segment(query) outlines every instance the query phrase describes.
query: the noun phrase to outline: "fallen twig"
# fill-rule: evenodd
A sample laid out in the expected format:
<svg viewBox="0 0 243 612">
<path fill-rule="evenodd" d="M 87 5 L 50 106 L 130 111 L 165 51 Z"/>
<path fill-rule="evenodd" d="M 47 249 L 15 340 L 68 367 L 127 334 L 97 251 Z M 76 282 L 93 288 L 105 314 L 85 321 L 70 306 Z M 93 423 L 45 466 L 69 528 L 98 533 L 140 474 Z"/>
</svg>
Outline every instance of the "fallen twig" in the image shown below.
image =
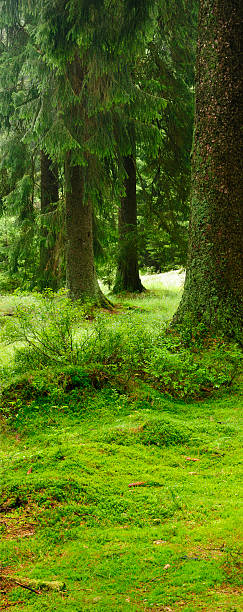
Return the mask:
<svg viewBox="0 0 243 612">
<path fill-rule="evenodd" d="M 146 486 L 146 483 L 142 481 L 138 481 L 140 482 L 135 482 L 128 484 L 128 487 L 135 487 L 142 486 Z"/>
<path fill-rule="evenodd" d="M 14 580 L 15 584 L 16 584 L 21 587 L 26 589 L 37 594 L 41 594 L 41 592 L 28 586 L 21 583 L 16 580 Z"/>
</svg>

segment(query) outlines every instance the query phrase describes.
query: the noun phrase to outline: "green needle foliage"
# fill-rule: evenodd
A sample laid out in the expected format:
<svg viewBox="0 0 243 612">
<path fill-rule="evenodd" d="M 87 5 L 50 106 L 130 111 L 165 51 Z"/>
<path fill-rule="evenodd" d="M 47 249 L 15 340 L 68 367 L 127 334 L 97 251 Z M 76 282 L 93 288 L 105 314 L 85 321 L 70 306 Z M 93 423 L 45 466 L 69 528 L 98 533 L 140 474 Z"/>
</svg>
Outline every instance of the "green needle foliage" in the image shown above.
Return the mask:
<svg viewBox="0 0 243 612">
<path fill-rule="evenodd" d="M 167 3 L 161 3 L 158 14 L 158 26 L 148 47 L 148 52 L 143 65 L 143 78 L 149 88 L 152 81 L 157 88 L 157 92 L 165 101 L 165 107 L 157 121 L 160 134 L 159 150 L 156 156 L 142 143 L 138 164 L 139 189 L 138 194 L 140 246 L 140 265 L 158 271 L 184 265 L 186 261 L 189 207 L 190 172 L 190 158 L 192 143 L 194 91 L 194 69 L 197 28 L 197 1 L 189 7 L 183 2 L 179 1 L 172 6 Z"/>
<path fill-rule="evenodd" d="M 123 193 L 125 176 L 122 160 L 132 151 L 131 128 L 135 131 L 138 161 L 139 186 L 139 239 L 140 263 L 145 267 L 161 268 L 172 262 L 180 265 L 184 261 L 185 243 L 185 224 L 187 216 L 188 149 L 190 145 L 190 127 L 188 131 L 185 160 L 180 152 L 173 152 L 173 139 L 170 135 L 181 120 L 178 139 L 190 123 L 190 103 L 178 107 L 179 120 L 176 119 L 176 97 L 182 99 L 187 90 L 184 66 L 186 53 L 185 32 L 190 36 L 194 17 L 188 20 L 188 12 L 184 12 L 185 22 L 180 32 L 181 63 L 176 48 L 175 26 L 171 27 L 168 8 L 155 2 L 103 2 L 93 3 L 59 2 L 55 4 L 45 1 L 38 8 L 30 2 L 4 4 L 1 15 L 3 51 L 1 55 L 2 111 L 5 134 L 1 132 L 3 159 L 3 170 L 10 182 L 11 202 L 17 211 L 19 196 L 18 180 L 28 173 L 33 183 L 31 196 L 36 223 L 32 225 L 32 239 L 28 256 L 21 256 L 23 245 L 19 242 L 17 250 L 20 254 L 16 270 L 21 281 L 30 286 L 45 286 L 46 271 L 40 276 L 41 265 L 36 275 L 30 261 L 36 260 L 36 252 L 41 250 L 45 241 L 50 241 L 51 249 L 56 251 L 55 260 L 64 261 L 64 241 L 59 241 L 56 250 L 54 246 L 58 231 L 51 225 L 60 215 L 49 215 L 50 233 L 40 218 L 39 197 L 40 171 L 38 154 L 41 148 L 61 169 L 69 156 L 69 163 L 85 168 L 82 190 L 84 201 L 89 203 L 95 217 L 94 247 L 97 254 L 97 235 L 101 236 L 98 261 L 98 271 L 112 283 L 117 256 L 116 230 L 109 231 L 109 218 L 115 220 L 119 203 Z M 168 245 L 172 240 L 179 243 L 175 256 L 168 257 Z M 18 177 L 11 174 L 18 158 L 22 162 Z M 192 81 L 192 54 L 188 66 L 188 83 Z M 183 2 L 178 13 L 178 28 L 183 18 Z M 153 242 L 152 235 L 156 232 L 159 237 L 157 247 Z M 9 141 L 14 142 L 13 155 L 9 155 Z M 62 278 L 59 263 L 56 269 L 59 283 Z M 15 221 L 16 227 L 22 223 L 17 214 Z M 74 231 L 69 228 L 68 244 Z M 24 155 L 18 153 L 18 146 L 24 150 Z M 129 30 L 129 36 L 124 38 L 124 30 Z M 29 271 L 23 276 L 23 266 Z M 182 137 L 181 152 L 185 141 Z"/>
</svg>

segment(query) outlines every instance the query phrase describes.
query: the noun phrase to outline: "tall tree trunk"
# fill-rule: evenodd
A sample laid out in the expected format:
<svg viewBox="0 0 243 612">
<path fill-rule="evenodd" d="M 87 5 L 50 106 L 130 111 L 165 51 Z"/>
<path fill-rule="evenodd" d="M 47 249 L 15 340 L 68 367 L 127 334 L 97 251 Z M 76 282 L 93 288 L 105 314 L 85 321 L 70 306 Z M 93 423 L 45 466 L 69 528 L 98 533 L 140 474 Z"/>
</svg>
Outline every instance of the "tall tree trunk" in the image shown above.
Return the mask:
<svg viewBox="0 0 243 612">
<path fill-rule="evenodd" d="M 59 284 L 58 271 L 56 268 L 55 235 L 55 231 L 54 224 L 48 223 L 45 218 L 42 222 L 42 238 L 40 248 L 40 285 L 42 289 L 48 287 L 56 290 Z M 58 170 L 56 166 L 44 151 L 41 151 L 41 214 L 44 215 L 54 211 L 54 207 L 52 205 L 58 201 Z"/>
<path fill-rule="evenodd" d="M 91 201 L 85 199 L 85 168 L 81 166 L 71 166 L 71 153 L 67 153 L 65 168 L 66 198 L 66 220 L 67 242 L 67 284 L 71 297 L 75 299 L 90 300 L 98 305 L 102 304 L 107 305 L 108 301 L 103 295 L 99 287 L 95 272 L 93 246 L 92 211 L 92 206 Z"/>
<path fill-rule="evenodd" d="M 123 161 L 126 174 L 125 181 L 125 195 L 122 197 L 119 210 L 118 225 L 118 264 L 114 292 L 126 291 L 135 292 L 143 292 L 143 287 L 139 276 L 137 246 L 137 212 L 136 189 L 136 165 L 135 156 L 131 155 L 124 157 Z"/>
<path fill-rule="evenodd" d="M 242 156 L 240 127 L 243 118 L 242 81 L 242 68 L 240 62 L 240 42 L 242 38 L 242 5 L 240 0 L 201 0 L 199 15 L 199 33 L 196 84 L 196 103 L 195 134 L 192 175 L 190 237 L 188 263 L 184 294 L 174 320 L 176 324 L 199 325 L 202 333 L 213 331 L 225 335 L 239 338 L 242 327 L 243 307 L 243 240 L 243 209 Z"/>
<path fill-rule="evenodd" d="M 93 240 L 93 213 L 91 200 L 85 196 L 85 167 L 82 165 L 72 165 L 72 153 L 70 150 L 65 158 L 66 222 L 67 245 L 66 254 L 66 268 L 67 284 L 71 298 L 86 301 L 90 301 L 94 304 L 106 306 L 111 305 L 101 291 L 97 280 L 94 261 Z M 71 108 L 69 114 L 66 118 L 66 122 L 69 130 L 75 132 L 75 138 L 85 137 L 85 132 L 89 130 L 89 120 L 85 108 L 85 104 L 81 105 L 77 100 Z M 85 70 L 77 53 L 68 67 L 68 78 L 74 94 L 78 97 L 81 91 Z M 86 127 L 80 136 L 80 126 L 83 123 Z"/>
</svg>

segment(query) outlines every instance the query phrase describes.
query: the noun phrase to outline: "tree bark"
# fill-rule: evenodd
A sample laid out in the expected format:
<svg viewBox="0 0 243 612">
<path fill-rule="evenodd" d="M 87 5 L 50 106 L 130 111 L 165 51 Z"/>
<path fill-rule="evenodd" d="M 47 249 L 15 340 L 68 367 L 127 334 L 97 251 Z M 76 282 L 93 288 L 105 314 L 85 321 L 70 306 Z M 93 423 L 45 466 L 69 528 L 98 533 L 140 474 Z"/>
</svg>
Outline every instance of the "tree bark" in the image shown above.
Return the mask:
<svg viewBox="0 0 243 612">
<path fill-rule="evenodd" d="M 85 168 L 82 166 L 75 166 L 71 165 L 71 152 L 67 154 L 65 166 L 66 200 L 66 221 L 67 243 L 67 259 L 66 263 L 67 271 L 67 284 L 70 295 L 73 299 L 81 299 L 84 301 L 90 301 L 98 305 L 102 304 L 107 305 L 108 301 L 102 293 L 97 281 L 94 263 L 93 242 L 92 215 L 92 204 L 90 200 L 85 198 Z"/>
<path fill-rule="evenodd" d="M 240 0 L 201 0 L 199 15 L 199 32 L 196 83 L 196 110 L 192 176 L 190 233 L 188 261 L 184 293 L 178 310 L 174 319 L 175 324 L 197 326 L 201 334 L 213 332 L 239 339 L 241 337 L 243 309 L 243 240 L 243 184 L 241 179 L 242 169 L 242 148 L 240 130 L 242 123 L 243 102 L 242 97 L 242 70 L 240 62 L 240 44 L 242 37 L 242 5 Z"/>
<path fill-rule="evenodd" d="M 56 261 L 56 251 L 55 246 L 56 240 L 54 224 L 48 223 L 42 220 L 42 238 L 40 246 L 40 285 L 41 289 L 48 287 L 54 290 L 58 289 L 59 280 L 58 269 L 58 265 Z M 56 209 L 51 205 L 57 202 L 59 198 L 58 189 L 58 170 L 56 165 L 53 165 L 52 161 L 44 151 L 41 151 L 41 214 L 46 215 Z"/>
<path fill-rule="evenodd" d="M 95 305 L 112 306 L 102 293 L 97 280 L 94 261 L 93 240 L 93 215 L 91 198 L 86 197 L 85 188 L 85 165 L 72 164 L 72 150 L 66 153 L 65 168 L 66 212 L 66 235 L 67 239 L 66 260 L 66 271 L 67 285 L 71 299 L 91 302 Z M 87 115 L 85 102 L 80 103 L 79 97 L 82 88 L 85 70 L 77 53 L 73 60 L 68 66 L 68 78 L 74 94 L 77 99 L 70 108 L 70 112 L 66 118 L 66 124 L 77 140 L 82 137 L 87 138 L 89 129 L 89 119 Z M 82 128 L 80 135 L 80 125 L 86 126 Z"/>
<path fill-rule="evenodd" d="M 137 246 L 137 212 L 136 189 L 136 165 L 135 156 L 131 155 L 124 157 L 123 161 L 126 174 L 125 181 L 125 195 L 122 197 L 119 210 L 118 225 L 118 264 L 114 292 L 119 293 L 120 291 L 141 292 L 144 290 L 139 276 Z"/>
</svg>

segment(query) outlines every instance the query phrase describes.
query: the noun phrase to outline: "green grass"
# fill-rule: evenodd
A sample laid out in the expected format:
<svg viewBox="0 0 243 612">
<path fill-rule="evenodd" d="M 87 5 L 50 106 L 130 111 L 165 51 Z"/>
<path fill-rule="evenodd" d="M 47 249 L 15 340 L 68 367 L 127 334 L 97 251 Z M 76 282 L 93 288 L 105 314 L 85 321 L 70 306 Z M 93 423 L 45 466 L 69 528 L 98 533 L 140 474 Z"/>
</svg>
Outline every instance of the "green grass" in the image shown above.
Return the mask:
<svg viewBox="0 0 243 612">
<path fill-rule="evenodd" d="M 50 376 L 50 382 L 35 394 L 21 383 L 15 394 L 13 390 L 3 396 L 2 411 L 9 418 L 2 418 L 1 457 L 2 461 L 1 556 L 4 577 L 1 584 L 2 609 L 75 611 L 92 610 L 102 611 L 153 610 L 193 612 L 197 610 L 214 611 L 240 611 L 243 605 L 240 572 L 240 470 L 242 431 L 240 416 L 241 400 L 238 383 L 231 388 L 231 393 L 221 393 L 205 400 L 187 402 L 170 398 L 137 378 L 125 389 L 111 382 L 100 389 L 86 386 L 58 390 Z M 178 295 L 167 288 L 159 298 L 159 293 L 136 298 L 124 298 L 125 302 L 135 308 L 134 315 L 152 329 L 155 319 L 162 324 L 175 308 Z M 43 590 L 38 594 L 16 585 L 7 576 L 33 579 L 65 582 L 66 589 L 61 593 Z M 168 299 L 166 308 L 159 311 L 159 299 Z M 116 315 L 107 314 L 115 325 Z"/>
</svg>

